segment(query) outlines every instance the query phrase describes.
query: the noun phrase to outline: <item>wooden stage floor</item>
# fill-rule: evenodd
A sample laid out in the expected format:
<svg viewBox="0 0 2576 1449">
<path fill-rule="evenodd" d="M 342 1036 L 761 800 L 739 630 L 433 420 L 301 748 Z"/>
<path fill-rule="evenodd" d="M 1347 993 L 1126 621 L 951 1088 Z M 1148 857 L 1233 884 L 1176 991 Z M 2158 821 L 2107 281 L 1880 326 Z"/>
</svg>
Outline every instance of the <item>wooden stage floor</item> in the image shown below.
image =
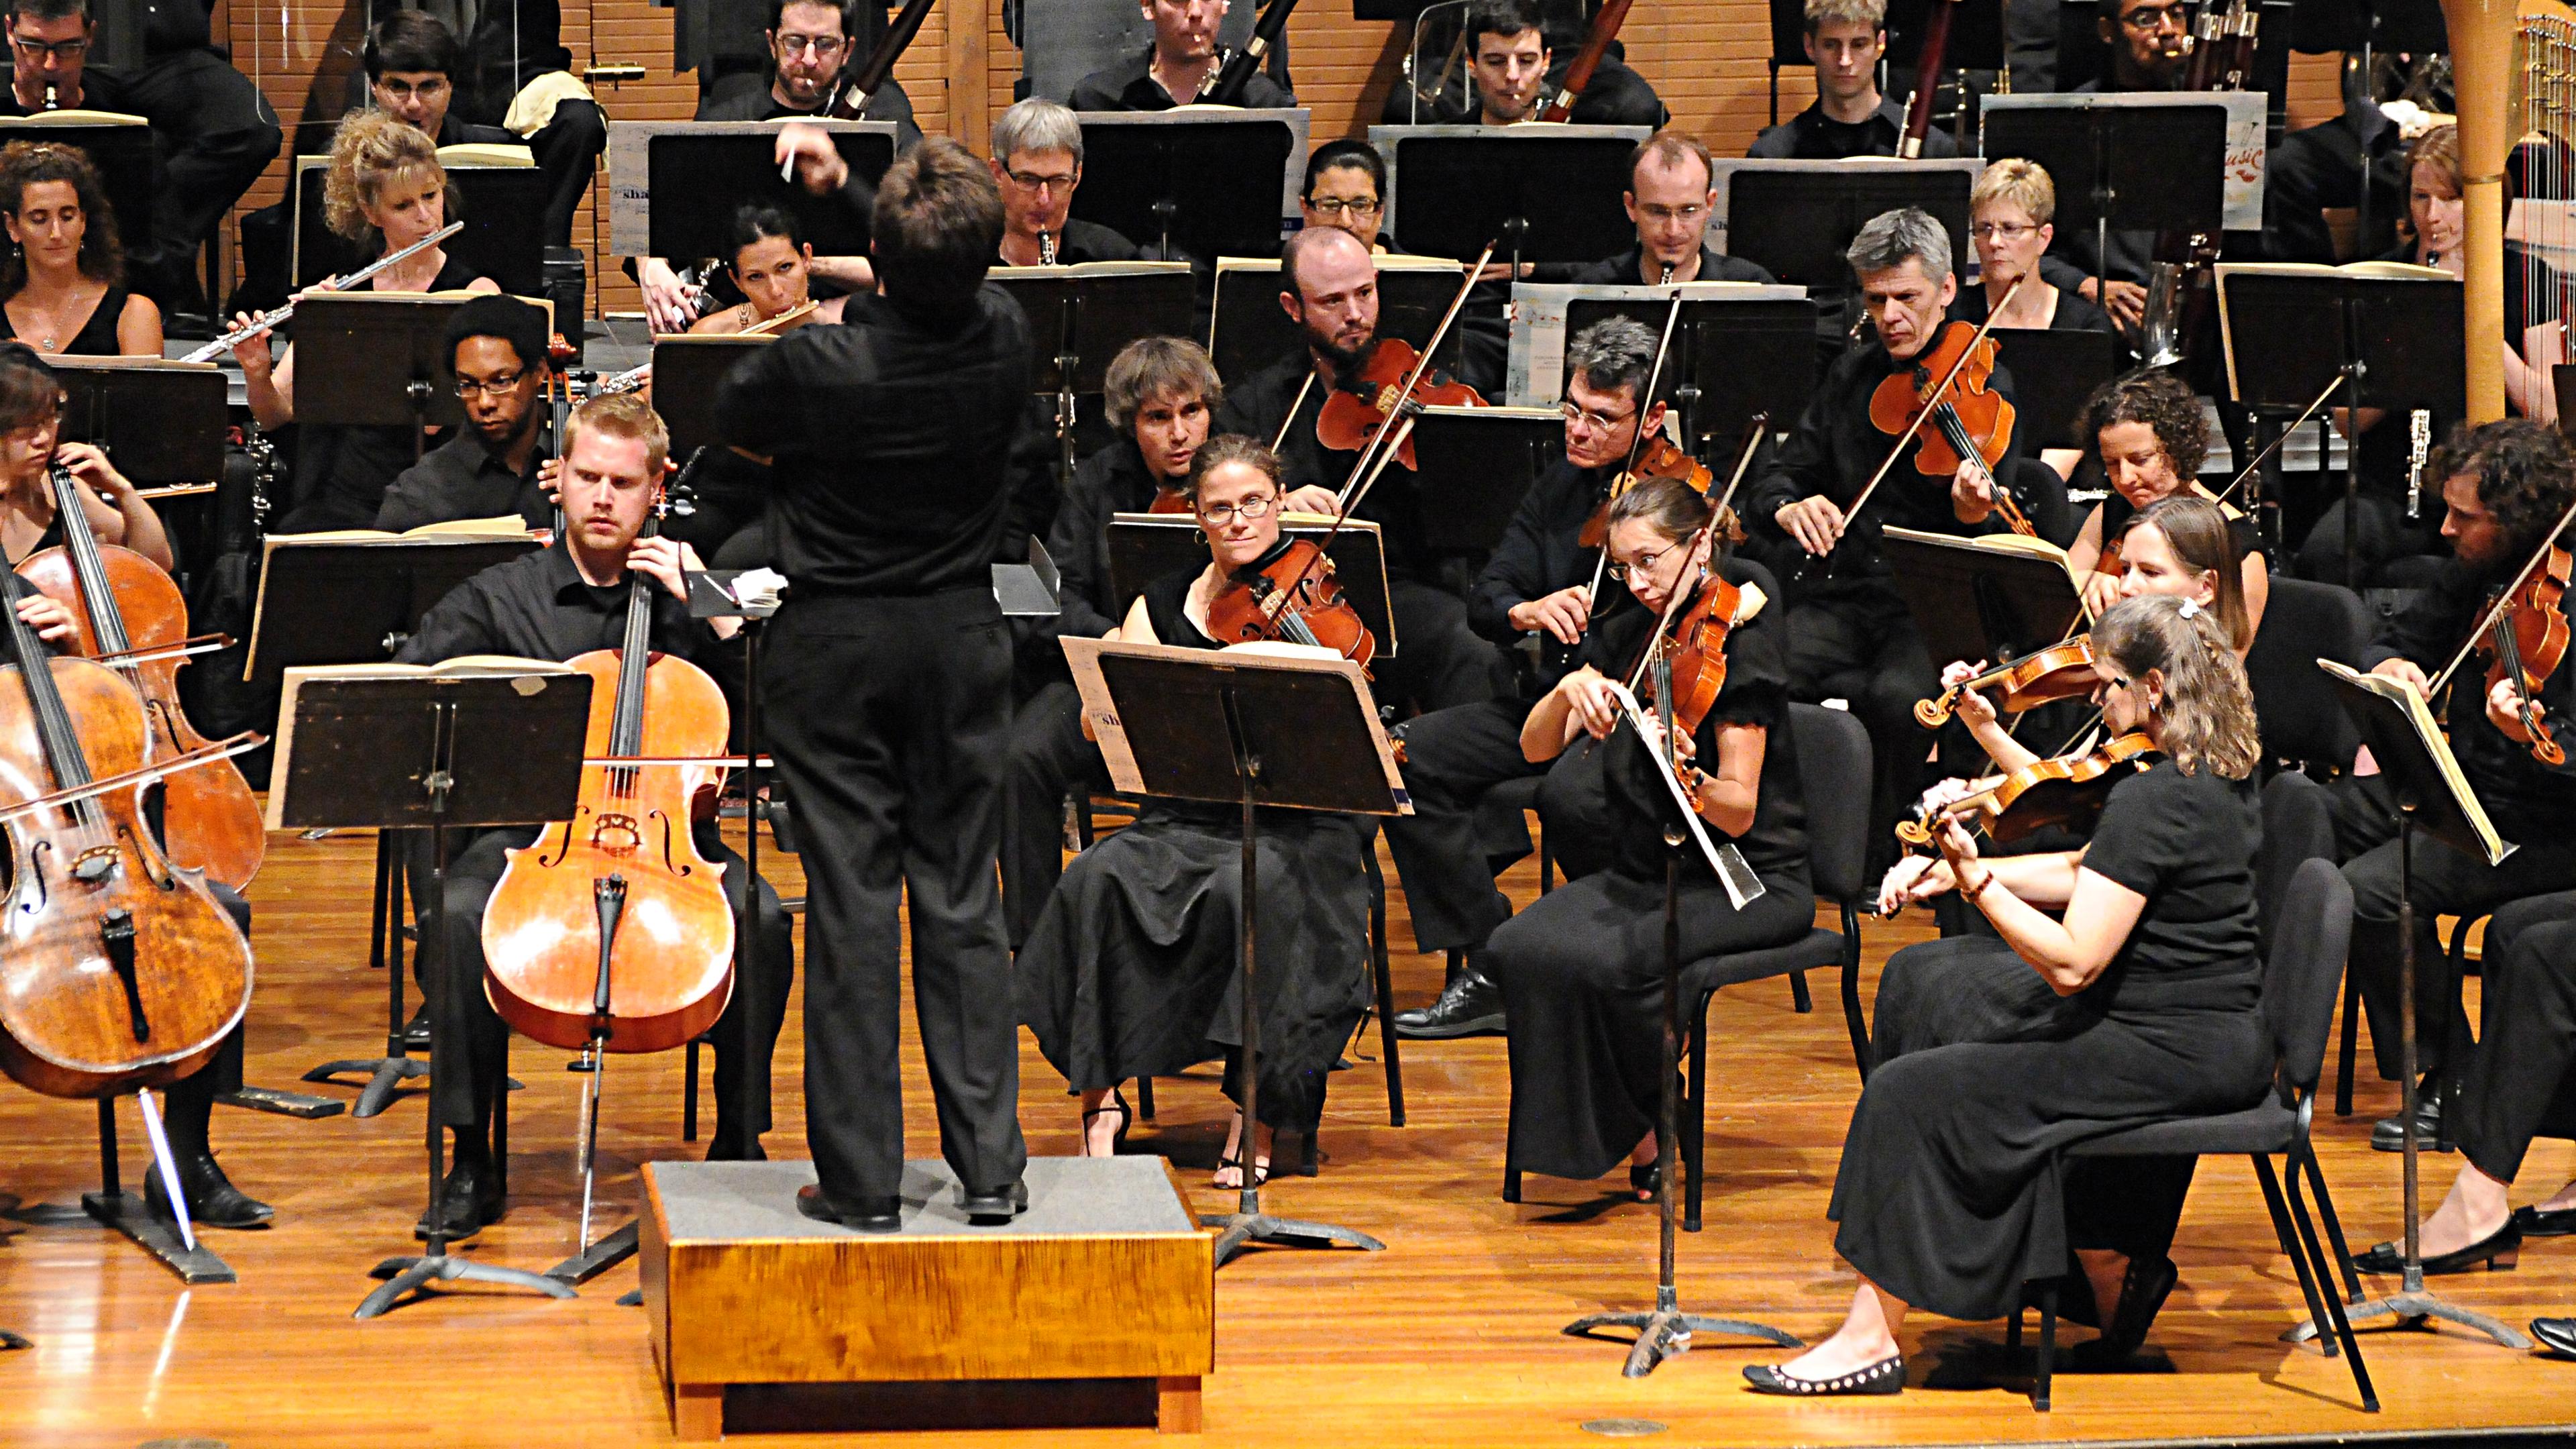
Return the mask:
<svg viewBox="0 0 2576 1449">
<path fill-rule="evenodd" d="M 1586 1420 L 1655 1420 L 1652 1445 L 1761 1445 L 2299 1436 L 2554 1425 L 2576 1421 L 2576 1369 L 2446 1332 L 2365 1336 L 2385 1412 L 2362 1414 L 2343 1363 L 2275 1341 L 2301 1310 L 2245 1163 L 2213 1159 L 2200 1174 L 2176 1253 L 2184 1277 L 2156 1329 L 2164 1371 L 2059 1378 L 2055 1413 L 2036 1416 L 1999 1352 L 2000 1327 L 1920 1319 L 1908 1335 L 1916 1386 L 1898 1398 L 1800 1403 L 1749 1395 L 1737 1370 L 1775 1352 L 1713 1342 L 1641 1382 L 1620 1377 L 1621 1348 L 1558 1334 L 1577 1315 L 1650 1303 L 1656 1235 L 1652 1208 L 1606 1198 L 1609 1184 L 1530 1179 L 1524 1204 L 1498 1200 L 1507 1050 L 1500 1039 L 1407 1045 L 1408 1127 L 1389 1127 L 1374 1035 L 1331 1095 L 1319 1179 L 1285 1178 L 1266 1195 L 1273 1210 L 1358 1227 L 1388 1242 L 1386 1254 L 1258 1251 L 1219 1274 L 1217 1374 L 1206 1384 L 1205 1435 L 1230 1446 L 1600 1444 Z M 125 1448 L 156 1439 L 327 1449 L 392 1438 L 442 1446 L 659 1443 L 669 1436 L 640 1311 L 614 1303 L 637 1279 L 629 1263 L 562 1303 L 469 1288 L 362 1325 L 349 1318 L 379 1257 L 412 1250 L 409 1226 L 422 1207 L 422 1103 L 413 1095 L 379 1118 L 308 1121 L 222 1109 L 214 1139 L 233 1178 L 280 1209 L 272 1230 L 209 1235 L 242 1281 L 190 1291 L 128 1243 L 92 1229 L 0 1224 L 0 1324 L 33 1338 L 32 1350 L 0 1355 L 0 1444 Z M 1817 1334 L 1832 1325 L 1853 1288 L 1822 1217 L 1856 1083 L 1831 980 L 1817 980 L 1815 1013 L 1794 1014 L 1785 981 L 1732 991 L 1719 999 L 1707 1231 L 1682 1239 L 1684 1305 Z M 363 965 L 372 839 L 348 833 L 317 842 L 279 835 L 254 890 L 261 975 L 252 1021 L 252 1082 L 284 1087 L 315 1062 L 381 1050 L 383 986 Z M 482 1260 L 540 1269 L 572 1251 L 579 1197 L 571 1147 L 579 1093 L 561 1053 L 516 1044 L 511 1215 L 468 1250 Z M 0 1089 L 0 1191 L 25 1203 L 68 1203 L 96 1182 L 92 1107 Z M 638 1160 L 695 1155 L 680 1139 L 680 1053 L 614 1062 L 602 1146 L 609 1204 L 632 1205 Z M 2398 1227 L 2398 1159 L 2367 1150 L 2367 1122 L 2393 1109 L 2393 1090 L 2365 1080 L 2354 1119 L 2320 1121 L 2327 1172 L 2357 1247 Z M 1129 1147 L 1178 1161 L 1202 1211 L 1232 1206 L 1206 1183 L 1226 1121 L 1211 1073 L 1161 1083 L 1159 1124 L 1141 1124 Z M 2517 1272 L 2438 1280 L 2439 1292 L 2512 1320 L 2576 1310 L 2576 1239 L 2530 1245 Z M 1037 1153 L 1076 1151 L 1075 1108 L 1025 1035 L 1022 1118 Z M 801 1156 L 801 1038 L 794 1012 L 779 1053 L 776 1156 Z M 871 1437 L 889 1445 L 1022 1442 L 1144 1445 L 1146 1430 Z M 915 1033 L 906 1020 L 910 1155 L 937 1153 Z M 2535 1148 L 2517 1201 L 2533 1201 L 2576 1173 L 2576 1148 L 2552 1140 Z M 1438 987 L 1440 961 L 1398 951 L 1397 996 L 1414 1005 Z M 1925 930 L 1912 919 L 1867 928 L 1870 968 Z M 2447 1186 L 2458 1158 L 2428 1158 L 2427 1202 Z M 792 861 L 770 856 L 783 890 L 801 890 Z M 1507 882 L 1517 900 L 1536 890 L 1526 863 Z M 140 1138 L 128 1107 L 129 1175 Z"/>
</svg>

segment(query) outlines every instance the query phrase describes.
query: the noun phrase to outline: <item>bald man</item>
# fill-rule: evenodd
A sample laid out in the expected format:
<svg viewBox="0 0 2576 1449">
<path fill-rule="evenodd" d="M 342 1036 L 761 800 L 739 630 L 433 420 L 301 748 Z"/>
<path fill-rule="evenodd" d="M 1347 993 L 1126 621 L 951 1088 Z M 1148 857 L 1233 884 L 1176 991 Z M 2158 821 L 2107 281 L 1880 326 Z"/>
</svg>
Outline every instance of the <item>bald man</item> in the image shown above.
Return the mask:
<svg viewBox="0 0 2576 1449">
<path fill-rule="evenodd" d="M 1379 295 L 1375 260 L 1367 247 L 1344 229 L 1325 227 L 1299 231 L 1283 248 L 1281 305 L 1302 333 L 1300 348 L 1230 389 L 1215 418 L 1213 433 L 1243 433 L 1281 450 L 1290 509 L 1325 512 L 1349 479 L 1358 454 L 1325 447 L 1316 436 L 1316 419 L 1333 389 L 1363 372 L 1378 340 Z M 1386 549 L 1399 656 L 1376 672 L 1381 703 L 1408 702 L 1425 711 L 1492 697 L 1497 653 L 1468 629 L 1464 597 L 1433 585 L 1440 561 L 1424 548 L 1413 475 L 1396 463 L 1382 474 L 1356 514 L 1380 524 Z"/>
</svg>

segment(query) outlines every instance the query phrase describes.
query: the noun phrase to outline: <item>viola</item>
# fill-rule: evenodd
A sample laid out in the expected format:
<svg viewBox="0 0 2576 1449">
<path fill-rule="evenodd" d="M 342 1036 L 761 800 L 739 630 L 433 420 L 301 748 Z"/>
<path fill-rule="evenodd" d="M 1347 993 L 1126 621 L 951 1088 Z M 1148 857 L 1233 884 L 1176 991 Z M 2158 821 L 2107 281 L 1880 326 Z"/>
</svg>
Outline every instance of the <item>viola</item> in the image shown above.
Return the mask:
<svg viewBox="0 0 2576 1449">
<path fill-rule="evenodd" d="M 1995 707 L 2002 713 L 2021 713 L 2050 702 L 2089 694 L 2097 681 L 2089 635 L 2079 635 L 1946 688 L 1938 697 L 1917 701 L 1913 715 L 1925 728 L 1937 728 L 1951 718 L 1961 695 L 1993 692 Z"/>
<path fill-rule="evenodd" d="M 1333 451 L 1358 452 L 1367 449 L 1381 430 L 1400 414 L 1425 406 L 1484 406 L 1484 399 L 1471 387 L 1457 380 L 1437 381 L 1421 365 L 1421 354 L 1401 338 L 1381 337 L 1360 367 L 1341 376 L 1317 414 L 1316 435 L 1320 446 Z M 1417 468 L 1409 430 L 1394 452 L 1396 459 L 1409 472 Z M 1422 375 L 1412 388 L 1408 404 L 1404 384 L 1419 371 Z"/>
<path fill-rule="evenodd" d="M 168 575 L 141 554 L 99 541 L 82 506 L 80 484 L 58 463 L 49 477 L 65 543 L 28 556 L 16 571 L 39 591 L 70 606 L 79 632 L 72 652 L 89 658 L 114 657 L 113 669 L 142 699 L 156 757 L 184 754 L 208 743 L 189 720 L 179 700 L 175 678 L 185 659 L 169 656 L 136 663 L 130 656 L 176 646 L 189 635 L 186 599 Z M 237 890 L 254 878 L 264 859 L 266 832 L 263 812 L 240 770 L 230 759 L 168 776 L 163 795 L 164 847 L 173 862 Z"/>
<path fill-rule="evenodd" d="M 1745 591 L 1712 570 L 1678 615 L 1659 627 L 1657 638 L 1650 641 L 1644 663 L 1652 700 L 1660 710 L 1666 700 L 1670 702 L 1669 728 L 1695 735 L 1723 689 L 1728 670 L 1725 646 L 1732 629 L 1749 616 Z"/>
<path fill-rule="evenodd" d="M 488 904 L 482 928 L 489 994 L 496 1010 L 516 1031 L 554 1047 L 638 1053 L 681 1046 L 713 1025 L 731 996 L 735 923 L 717 865 L 698 854 L 690 826 L 695 805 L 720 788 L 724 770 L 713 763 L 588 764 L 573 820 L 549 825 L 534 846 L 513 851 Z M 624 636 L 618 649 L 587 652 L 568 663 L 596 680 L 585 748 L 587 757 L 707 760 L 725 754 L 730 722 L 722 691 L 697 665 L 649 650 L 653 579 L 631 569 Z"/>
<path fill-rule="evenodd" d="M 253 980 L 251 949 L 197 871 L 172 866 L 143 816 L 144 780 L 156 746 L 143 698 L 114 669 L 88 660 L 52 657 L 13 608 L 1 606 L 15 686 L 0 688 L 0 804 L 21 804 L 132 774 L 137 783 L 7 818 L 12 870 L 7 910 L 0 914 L 0 1070 L 38 1093 L 89 1099 L 180 1080 L 205 1066 L 246 1011 Z"/>
<path fill-rule="evenodd" d="M 1900 438 L 1919 431 L 1923 434 L 1915 465 L 1924 476 L 1946 480 L 1955 475 L 1963 461 L 1972 461 L 1991 491 L 1995 506 L 2015 533 L 2035 537 L 2036 529 L 1991 471 L 2008 450 L 2016 414 L 2013 404 L 1991 385 L 1998 346 L 1985 330 L 1960 320 L 1945 323 L 1934 342 L 1915 357 L 1911 369 L 1890 374 L 1872 393 L 1868 416 L 1879 432 Z M 1952 386 L 1943 391 L 1935 378 L 1952 378 Z"/>
<path fill-rule="evenodd" d="M 1335 567 L 1317 544 L 1306 540 L 1284 538 L 1264 557 L 1235 571 L 1207 603 L 1208 634 L 1221 645 L 1252 642 L 1282 642 L 1327 648 L 1365 667 L 1374 656 L 1374 639 L 1334 577 Z"/>
<path fill-rule="evenodd" d="M 2563 601 L 2572 575 L 2570 551 L 2552 544 L 2543 559 L 2509 595 L 2488 626 L 2482 649 L 2493 659 L 2485 681 L 2490 694 L 2496 685 L 2510 679 L 2523 700 L 2520 716 L 2534 759 L 2554 767 L 2566 761 L 2538 701 L 2539 691 L 2563 661 L 2571 635 Z"/>
<path fill-rule="evenodd" d="M 1607 513 L 1612 502 L 1638 483 L 1663 480 L 1679 481 L 1705 497 L 1713 485 L 1713 473 L 1704 463 L 1659 433 L 1642 447 L 1630 467 L 1613 477 L 1607 496 L 1580 528 L 1578 542 L 1583 548 L 1599 549 L 1606 544 Z"/>
<path fill-rule="evenodd" d="M 2142 767 L 2139 760 L 2154 749 L 2153 741 L 2141 732 L 2117 737 L 2086 753 L 2041 760 L 2013 773 L 1986 789 L 1897 825 L 1896 834 L 1906 845 L 1930 845 L 1941 821 L 1958 820 L 1980 829 L 1997 842 L 2010 843 L 2049 826 L 2070 824 L 2100 813 L 2114 784 Z"/>
<path fill-rule="evenodd" d="M 1166 484 L 1158 486 L 1156 494 L 1146 511 L 1152 515 L 1189 515 L 1195 512 L 1186 492 L 1179 488 Z"/>
</svg>

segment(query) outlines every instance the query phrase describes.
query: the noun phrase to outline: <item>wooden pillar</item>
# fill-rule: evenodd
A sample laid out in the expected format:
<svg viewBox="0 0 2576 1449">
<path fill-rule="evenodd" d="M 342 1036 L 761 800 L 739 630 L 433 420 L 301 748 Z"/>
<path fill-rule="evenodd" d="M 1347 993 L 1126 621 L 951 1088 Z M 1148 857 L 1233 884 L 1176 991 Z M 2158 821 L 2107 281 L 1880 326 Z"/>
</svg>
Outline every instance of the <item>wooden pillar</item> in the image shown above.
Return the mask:
<svg viewBox="0 0 2576 1449">
<path fill-rule="evenodd" d="M 990 116 L 987 70 L 987 33 L 990 22 L 990 0 L 950 0 L 943 6 L 944 68 L 948 86 L 949 135 L 980 156 L 989 150 Z"/>
</svg>

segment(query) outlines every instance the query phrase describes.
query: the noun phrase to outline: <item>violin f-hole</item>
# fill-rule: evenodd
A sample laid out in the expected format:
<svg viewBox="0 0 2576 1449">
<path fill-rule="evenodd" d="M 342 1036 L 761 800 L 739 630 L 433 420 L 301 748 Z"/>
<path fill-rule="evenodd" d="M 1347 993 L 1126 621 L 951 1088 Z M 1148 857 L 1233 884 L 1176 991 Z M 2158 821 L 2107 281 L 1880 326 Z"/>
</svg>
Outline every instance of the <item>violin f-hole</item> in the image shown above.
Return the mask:
<svg viewBox="0 0 2576 1449">
<path fill-rule="evenodd" d="M 675 839 L 672 820 L 667 812 L 657 809 L 650 812 L 649 818 L 660 828 L 661 840 L 660 851 L 664 868 L 678 877 L 685 878 L 693 872 L 692 866 L 676 858 L 674 851 Z"/>
</svg>

